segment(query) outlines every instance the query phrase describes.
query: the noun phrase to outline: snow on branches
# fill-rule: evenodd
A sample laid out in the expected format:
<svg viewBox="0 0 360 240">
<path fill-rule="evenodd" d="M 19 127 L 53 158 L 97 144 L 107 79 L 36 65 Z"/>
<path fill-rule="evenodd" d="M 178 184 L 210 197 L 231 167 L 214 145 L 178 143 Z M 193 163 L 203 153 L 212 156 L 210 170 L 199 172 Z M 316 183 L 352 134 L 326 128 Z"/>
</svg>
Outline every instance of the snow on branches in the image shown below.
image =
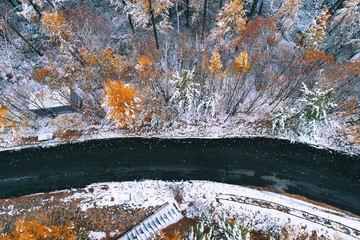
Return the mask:
<svg viewBox="0 0 360 240">
<path fill-rule="evenodd" d="M 124 10 L 126 14 L 131 16 L 135 27 L 140 27 L 144 29 L 151 30 L 151 10 L 155 16 L 154 17 L 162 19 L 158 24 L 160 31 L 164 31 L 166 28 L 170 27 L 170 23 L 168 22 L 169 18 L 169 12 L 172 6 L 173 6 L 173 2 L 169 0 L 125 0 Z M 151 9 L 150 7 L 151 4 Z"/>
<path fill-rule="evenodd" d="M 337 14 L 334 18 L 334 25 L 331 31 L 337 34 L 332 34 L 332 38 L 329 39 L 329 44 L 332 48 L 339 49 L 348 44 L 353 44 L 357 47 L 357 52 L 360 52 L 360 37 L 359 39 L 360 31 L 360 0 L 347 0 L 344 4 L 344 8 L 340 9 Z"/>
<path fill-rule="evenodd" d="M 325 30 L 321 25 L 317 24 L 315 20 L 314 20 L 311 26 L 304 35 L 304 44 L 306 49 L 311 50 L 315 49 L 319 49 L 323 43 L 326 35 Z"/>
<path fill-rule="evenodd" d="M 272 132 L 278 132 L 289 131 L 295 133 L 295 135 L 307 135 L 312 138 L 318 138 L 318 127 L 321 125 L 335 127 L 338 125 L 327 115 L 328 111 L 337 107 L 332 88 L 324 91 L 317 88 L 309 90 L 306 85 L 302 82 L 301 94 L 302 94 L 299 100 L 300 105 L 296 108 L 285 108 L 272 114 Z"/>
<path fill-rule="evenodd" d="M 304 106 L 303 113 L 303 117 L 309 121 L 313 121 L 322 122 L 328 124 L 332 124 L 332 122 L 327 116 L 327 110 L 331 109 L 336 108 L 337 104 L 335 103 L 335 99 L 333 95 L 333 90 L 331 89 L 323 91 L 319 89 L 309 90 L 303 82 L 301 90 L 302 94 L 299 100 Z"/>
<path fill-rule="evenodd" d="M 302 0 L 282 0 L 282 7 L 277 13 L 278 18 L 280 18 L 280 22 L 281 28 L 286 33 L 285 35 L 289 34 L 293 31 L 293 27 L 300 10 L 301 9 L 303 5 Z"/>
<path fill-rule="evenodd" d="M 46 35 L 50 38 L 50 41 L 60 44 L 60 48 L 63 52 L 67 52 L 71 51 L 72 48 L 69 43 L 72 37 L 71 27 L 67 24 L 65 19 L 60 12 L 55 11 L 51 12 L 49 10 L 45 10 L 47 11 L 44 11 L 41 20 L 41 28 L 46 31 Z"/>
<path fill-rule="evenodd" d="M 201 94 L 200 89 L 200 84 L 193 81 L 194 74 L 195 68 L 192 70 L 183 70 L 181 75 L 177 72 L 173 76 L 170 82 L 173 88 L 174 93 L 170 100 L 170 104 L 172 105 L 172 108 L 176 114 L 195 113 L 199 113 L 204 116 L 210 115 L 212 118 L 215 114 L 216 106 L 219 96 L 214 88 L 208 87 L 206 93 Z"/>
<path fill-rule="evenodd" d="M 232 0 L 234 1 L 227 2 L 218 14 L 216 21 L 216 26 L 211 33 L 211 37 L 215 39 L 221 37 L 219 38 L 224 38 L 229 32 L 231 36 L 234 35 L 239 34 L 245 25 L 247 20 L 243 2 L 240 0 Z"/>
<path fill-rule="evenodd" d="M 303 33 L 303 41 L 301 42 L 304 47 L 309 50 L 319 49 L 323 47 L 322 46 L 324 42 L 327 35 L 326 30 L 328 22 L 330 15 L 328 11 L 322 11 L 321 15 L 320 15 L 316 20 L 314 19 L 311 25 L 305 33 Z"/>
<path fill-rule="evenodd" d="M 46 5 L 50 5 L 55 8 L 56 8 L 59 3 L 65 1 L 63 0 L 20 0 L 22 11 L 18 12 L 18 16 L 22 16 L 29 22 L 33 22 L 42 17 L 43 11 Z"/>
<path fill-rule="evenodd" d="M 195 226 L 193 226 L 181 233 L 178 239 L 189 240 L 201 240 L 222 239 L 233 240 L 246 239 L 250 239 L 250 230 L 245 227 L 237 218 L 233 219 L 229 217 L 223 212 L 217 212 L 215 213 L 211 211 L 200 216 L 199 221 Z"/>
<path fill-rule="evenodd" d="M 197 100 L 199 93 L 199 84 L 194 82 L 193 80 L 195 68 L 191 70 L 183 70 L 182 73 L 176 72 L 170 81 L 170 83 L 173 87 L 174 93 L 169 102 L 173 105 L 173 109 L 178 113 L 183 113 L 191 111 L 197 106 Z"/>
</svg>

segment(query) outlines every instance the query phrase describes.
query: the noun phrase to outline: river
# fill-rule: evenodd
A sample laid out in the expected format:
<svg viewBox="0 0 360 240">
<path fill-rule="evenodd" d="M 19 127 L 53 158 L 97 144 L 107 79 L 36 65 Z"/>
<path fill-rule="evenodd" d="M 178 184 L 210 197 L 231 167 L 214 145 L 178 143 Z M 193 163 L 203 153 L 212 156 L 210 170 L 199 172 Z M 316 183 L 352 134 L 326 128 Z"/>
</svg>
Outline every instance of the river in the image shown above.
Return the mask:
<svg viewBox="0 0 360 240">
<path fill-rule="evenodd" d="M 245 139 L 237 138 L 215 139 L 171 139 L 143 138 L 123 138 L 107 140 L 95 140 L 79 143 L 67 144 L 46 148 L 29 148 L 18 151 L 8 151 L 0 152 L 0 198 L 6 198 L 41 192 L 45 192 L 75 187 L 83 187 L 88 184 L 98 182 L 150 179 L 173 180 L 208 180 L 246 186 L 268 187 L 289 193 L 302 195 L 312 200 L 319 201 L 351 212 L 360 215 L 360 161 L 359 156 L 349 156 L 337 152 L 313 148 L 307 145 L 281 140 L 262 138 Z"/>
</svg>

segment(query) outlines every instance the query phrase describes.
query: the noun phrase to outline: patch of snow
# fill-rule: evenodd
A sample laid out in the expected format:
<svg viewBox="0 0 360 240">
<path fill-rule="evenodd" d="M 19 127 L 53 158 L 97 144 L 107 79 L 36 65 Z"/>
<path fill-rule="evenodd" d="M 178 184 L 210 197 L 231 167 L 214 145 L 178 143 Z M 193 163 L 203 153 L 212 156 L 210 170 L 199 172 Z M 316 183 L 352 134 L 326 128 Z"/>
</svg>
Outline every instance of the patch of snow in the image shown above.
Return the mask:
<svg viewBox="0 0 360 240">
<path fill-rule="evenodd" d="M 92 184 L 85 188 L 86 193 L 76 193 L 63 201 L 69 201 L 73 199 L 82 199 L 81 209 L 84 211 L 89 208 L 94 208 L 96 203 L 97 207 L 113 206 L 121 204 L 127 203 L 136 207 L 146 207 L 162 205 L 172 199 L 173 199 L 173 195 L 169 189 L 164 186 L 164 182 L 160 181 L 149 181 L 142 182 L 131 182 Z M 131 198 L 128 197 L 129 192 L 131 192 Z M 123 198 L 127 195 L 126 199 Z"/>
<path fill-rule="evenodd" d="M 360 52 L 359 52 L 353 56 L 350 60 L 351 61 L 355 61 L 360 59 Z"/>
<path fill-rule="evenodd" d="M 106 238 L 106 233 L 104 232 L 96 232 L 90 231 L 88 235 L 88 239 L 91 240 L 101 240 Z"/>
<path fill-rule="evenodd" d="M 49 89 L 43 90 L 36 93 L 31 93 L 30 100 L 29 109 L 32 110 L 40 109 L 45 108 L 60 107 L 68 105 L 70 105 L 69 99 L 64 96 L 64 94 L 70 96 L 70 89 L 65 88 L 58 91 L 53 91 Z"/>
<path fill-rule="evenodd" d="M 5 211 L 1 212 L 0 213 L 1 214 L 6 214 L 12 216 L 18 215 L 22 212 L 20 210 L 16 209 L 15 209 L 14 205 L 11 205 L 7 206 L 7 208 L 3 209 Z"/>
<path fill-rule="evenodd" d="M 114 237 L 118 235 L 119 233 L 120 235 L 120 231 L 116 229 L 116 230 L 113 231 L 109 233 L 110 238 L 111 237 Z"/>
<path fill-rule="evenodd" d="M 38 141 L 42 141 L 51 140 L 53 137 L 53 133 L 46 133 L 38 135 Z"/>
</svg>

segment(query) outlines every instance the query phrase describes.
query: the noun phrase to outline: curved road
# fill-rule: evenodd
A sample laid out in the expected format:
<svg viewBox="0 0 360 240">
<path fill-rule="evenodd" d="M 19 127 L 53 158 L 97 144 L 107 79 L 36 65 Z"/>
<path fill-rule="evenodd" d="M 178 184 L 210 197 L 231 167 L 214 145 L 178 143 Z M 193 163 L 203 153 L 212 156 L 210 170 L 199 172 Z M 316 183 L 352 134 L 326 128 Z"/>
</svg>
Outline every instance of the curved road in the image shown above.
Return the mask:
<svg viewBox="0 0 360 240">
<path fill-rule="evenodd" d="M 82 187 L 93 182 L 135 180 L 146 179 L 177 180 L 208 180 L 233 184 L 275 188 L 289 193 L 301 195 L 313 200 L 323 202 L 351 212 L 360 216 L 360 156 L 349 156 L 334 152 L 316 149 L 302 144 L 293 144 L 287 141 L 262 138 L 246 139 L 155 139 L 127 138 L 125 139 L 96 140 L 73 144 L 69 144 L 48 148 L 32 148 L 15 151 L 0 152 L 0 198 L 5 198 L 40 192 L 44 192 L 73 187 Z"/>
</svg>

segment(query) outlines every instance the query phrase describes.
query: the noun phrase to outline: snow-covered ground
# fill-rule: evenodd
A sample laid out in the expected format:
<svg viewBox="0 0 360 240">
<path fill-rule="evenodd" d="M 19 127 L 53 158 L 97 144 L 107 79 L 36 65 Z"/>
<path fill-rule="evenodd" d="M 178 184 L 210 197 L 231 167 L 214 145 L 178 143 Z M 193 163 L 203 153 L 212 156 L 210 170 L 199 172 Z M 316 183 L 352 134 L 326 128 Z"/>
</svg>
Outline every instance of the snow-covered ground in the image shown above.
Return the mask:
<svg viewBox="0 0 360 240">
<path fill-rule="evenodd" d="M 11 150 L 18 150 L 23 148 L 37 146 L 46 147 L 53 146 L 69 142 L 80 142 L 88 140 L 135 137 L 148 138 L 154 137 L 161 138 L 228 138 L 237 137 L 242 138 L 263 137 L 289 140 L 309 144 L 317 148 L 336 150 L 352 154 L 360 154 L 360 148 L 356 145 L 350 143 L 349 138 L 345 133 L 340 134 L 340 129 L 333 129 L 329 127 L 319 127 L 320 134 L 315 138 L 305 136 L 301 136 L 296 139 L 285 133 L 280 135 L 272 135 L 266 126 L 258 122 L 259 116 L 256 114 L 239 116 L 235 119 L 225 121 L 226 116 L 219 116 L 207 122 L 178 121 L 163 123 L 159 126 L 152 126 L 139 128 L 123 129 L 118 129 L 112 124 L 106 120 L 98 124 L 90 124 L 82 122 L 80 114 L 74 113 L 60 115 L 54 119 L 42 119 L 37 130 L 28 131 L 28 128 L 19 128 L 17 132 L 10 131 L 6 133 L 0 134 L 0 151 Z M 65 129 L 68 131 L 77 131 L 77 135 L 67 137 L 66 139 L 59 137 L 57 133 Z M 27 142 L 23 143 L 18 139 L 36 137 L 36 141 L 29 143 Z M 45 141 L 37 141 L 44 136 L 53 136 Z M 16 135 L 16 140 L 13 139 Z"/>
<path fill-rule="evenodd" d="M 226 184 L 204 181 L 167 182 L 148 180 L 139 182 L 120 182 L 98 183 L 87 186 L 84 190 L 62 200 L 66 202 L 81 199 L 79 207 L 83 210 L 96 206 L 101 207 L 127 204 L 133 208 L 156 206 L 177 201 L 182 211 L 186 213 L 187 217 L 192 218 L 200 216 L 210 209 L 215 209 L 215 211 L 226 212 L 227 216 L 239 218 L 246 227 L 267 232 L 273 229 L 290 228 L 294 237 L 301 232 L 310 236 L 315 233 L 318 237 L 322 236 L 328 239 L 360 239 L 360 218 L 344 212 L 319 206 L 311 203 L 268 191 Z M 92 239 L 99 239 L 95 236 L 104 236 L 101 232 L 91 232 Z"/>
</svg>

